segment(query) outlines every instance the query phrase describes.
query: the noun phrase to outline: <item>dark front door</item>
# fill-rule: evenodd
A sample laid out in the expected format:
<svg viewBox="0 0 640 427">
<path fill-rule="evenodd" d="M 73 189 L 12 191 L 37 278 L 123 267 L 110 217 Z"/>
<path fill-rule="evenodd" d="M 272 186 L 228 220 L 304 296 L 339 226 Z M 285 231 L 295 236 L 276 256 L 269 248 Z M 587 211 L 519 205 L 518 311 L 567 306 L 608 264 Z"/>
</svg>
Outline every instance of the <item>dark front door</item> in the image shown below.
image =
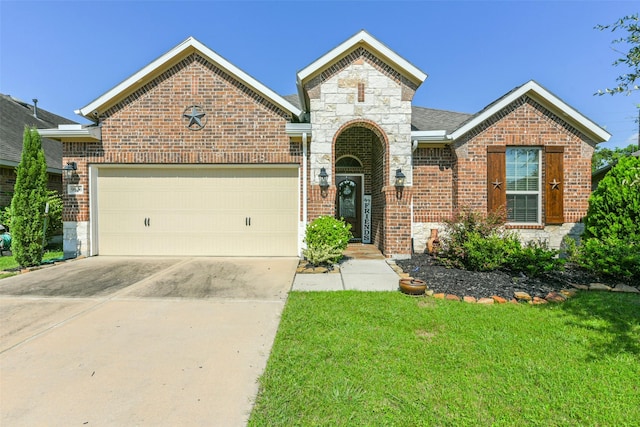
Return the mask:
<svg viewBox="0 0 640 427">
<path fill-rule="evenodd" d="M 354 239 L 359 240 L 362 238 L 362 224 L 361 220 L 362 200 L 362 177 L 350 175 L 336 175 L 337 195 L 337 218 L 343 218 L 345 222 L 351 224 L 351 229 Z"/>
</svg>

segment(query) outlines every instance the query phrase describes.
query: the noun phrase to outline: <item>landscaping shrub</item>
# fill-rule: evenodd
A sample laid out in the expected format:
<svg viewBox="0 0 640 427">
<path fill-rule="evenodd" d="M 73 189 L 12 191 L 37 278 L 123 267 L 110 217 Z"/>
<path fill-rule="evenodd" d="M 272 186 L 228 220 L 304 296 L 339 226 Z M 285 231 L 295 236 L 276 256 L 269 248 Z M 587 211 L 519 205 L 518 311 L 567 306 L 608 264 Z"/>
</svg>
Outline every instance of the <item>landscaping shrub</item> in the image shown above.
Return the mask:
<svg viewBox="0 0 640 427">
<path fill-rule="evenodd" d="M 547 272 L 561 270 L 566 262 L 566 258 L 558 258 L 559 251 L 549 249 L 547 242 L 535 241 L 529 241 L 517 250 L 510 254 L 508 262 L 510 270 L 520 271 L 531 277 L 535 277 Z"/>
<path fill-rule="evenodd" d="M 54 190 L 49 190 L 47 193 L 47 202 L 49 203 L 48 224 L 46 235 L 47 239 L 57 235 L 61 235 L 63 231 L 62 213 L 63 207 L 63 203 L 62 198 L 58 192 Z"/>
<path fill-rule="evenodd" d="M 637 280 L 640 275 L 640 158 L 631 156 L 621 158 L 602 180 L 589 199 L 589 206 L 585 220 L 585 231 L 582 237 L 582 245 L 574 249 L 573 259 L 579 264 L 593 273 L 628 280 Z"/>
<path fill-rule="evenodd" d="M 525 273 L 529 276 L 537 276 L 546 272 L 562 269 L 565 261 L 558 258 L 559 251 L 550 250 L 546 244 L 539 242 L 532 242 L 522 245 L 516 233 L 505 229 L 506 216 L 502 213 L 494 213 L 486 215 L 467 209 L 462 209 L 452 220 L 444 222 L 447 228 L 440 239 L 441 245 L 436 254 L 439 262 L 446 266 L 474 271 L 488 271 L 502 269 Z"/>
<path fill-rule="evenodd" d="M 600 182 L 597 188 L 590 196 L 588 210 L 585 219 L 585 230 L 583 238 L 587 239 L 594 238 L 600 239 L 607 238 L 617 238 L 636 242 L 640 242 L 640 158 L 631 156 L 621 158 L 618 162 L 605 176 Z"/>
<path fill-rule="evenodd" d="M 39 265 L 42 259 L 43 249 L 43 236 L 44 214 L 47 192 L 46 186 L 47 182 L 46 163 L 38 129 L 25 127 L 23 139 L 23 147 L 20 162 L 16 170 L 16 181 L 11 206 L 11 215 L 12 251 L 17 262 L 24 267 Z"/>
<path fill-rule="evenodd" d="M 305 241 L 307 245 L 307 249 L 303 250 L 303 254 L 308 261 L 315 265 L 326 263 L 334 263 L 338 261 L 342 258 L 342 253 L 346 249 L 348 242 L 352 237 L 350 230 L 352 226 L 343 221 L 329 216 L 320 216 L 313 221 L 306 227 Z"/>
<path fill-rule="evenodd" d="M 577 253 L 574 257 L 578 264 L 590 271 L 598 275 L 610 276 L 625 280 L 635 281 L 636 284 L 640 282 L 640 245 L 639 243 L 613 237 L 605 237 L 601 239 L 593 238 L 584 240 L 581 246 L 577 247 Z"/>
</svg>

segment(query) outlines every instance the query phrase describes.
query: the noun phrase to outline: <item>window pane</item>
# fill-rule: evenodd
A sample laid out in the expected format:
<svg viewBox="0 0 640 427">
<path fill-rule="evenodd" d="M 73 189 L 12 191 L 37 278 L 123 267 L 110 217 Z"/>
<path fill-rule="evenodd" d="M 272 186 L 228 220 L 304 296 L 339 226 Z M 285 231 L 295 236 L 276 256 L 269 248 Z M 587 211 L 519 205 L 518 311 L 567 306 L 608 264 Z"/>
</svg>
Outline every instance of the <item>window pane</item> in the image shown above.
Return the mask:
<svg viewBox="0 0 640 427">
<path fill-rule="evenodd" d="M 535 148 L 508 148 L 506 151 L 506 169 L 507 191 L 537 191 L 539 179 L 539 150 Z"/>
<path fill-rule="evenodd" d="M 510 222 L 526 223 L 527 222 L 538 223 L 538 195 L 507 194 L 507 220 Z"/>
</svg>

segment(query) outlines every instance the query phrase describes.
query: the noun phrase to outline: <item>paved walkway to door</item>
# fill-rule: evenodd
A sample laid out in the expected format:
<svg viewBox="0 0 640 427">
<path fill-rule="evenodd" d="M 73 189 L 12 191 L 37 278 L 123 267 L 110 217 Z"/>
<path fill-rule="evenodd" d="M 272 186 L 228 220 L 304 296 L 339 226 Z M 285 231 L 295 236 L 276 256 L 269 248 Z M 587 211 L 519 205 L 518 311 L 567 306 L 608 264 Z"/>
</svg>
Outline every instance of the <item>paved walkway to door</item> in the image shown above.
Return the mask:
<svg viewBox="0 0 640 427">
<path fill-rule="evenodd" d="M 386 259 L 374 245 L 355 243 L 349 245 L 344 253 L 345 257 L 340 263 L 339 272 L 315 274 L 296 274 L 293 285 L 292 290 L 297 291 L 334 291 L 347 290 L 370 291 L 398 291 L 399 276 L 392 268 L 393 261 Z"/>
</svg>

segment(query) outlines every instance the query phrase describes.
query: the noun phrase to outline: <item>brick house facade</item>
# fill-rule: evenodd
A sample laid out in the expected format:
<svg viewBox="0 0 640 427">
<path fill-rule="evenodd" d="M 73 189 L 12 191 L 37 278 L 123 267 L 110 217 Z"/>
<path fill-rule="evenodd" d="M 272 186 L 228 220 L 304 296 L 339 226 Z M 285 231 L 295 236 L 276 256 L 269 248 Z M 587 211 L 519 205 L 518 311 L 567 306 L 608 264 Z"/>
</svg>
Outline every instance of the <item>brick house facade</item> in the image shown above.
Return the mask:
<svg viewBox="0 0 640 427">
<path fill-rule="evenodd" d="M 96 125 L 43 130 L 42 135 L 63 141 L 64 163 L 76 166 L 73 176 L 65 181 L 65 252 L 71 254 L 300 256 L 306 224 L 320 215 L 341 216 L 353 224 L 356 239 L 378 246 L 387 257 L 408 257 L 414 251 L 423 251 L 430 230 L 465 206 L 484 212 L 506 206 L 512 216 L 510 225 L 526 239 L 545 239 L 554 247 L 565 234 L 578 234 L 590 191 L 590 160 L 596 144 L 609 138 L 609 134 L 532 80 L 502 96 L 474 116 L 412 106 L 412 98 L 427 76 L 363 30 L 297 73 L 298 96 L 279 96 L 191 37 L 78 112 Z M 398 172 L 407 177 L 403 187 L 395 187 Z M 320 187 L 320 173 L 328 174 L 328 187 Z M 173 243 L 164 246 L 169 232 Z"/>
</svg>

